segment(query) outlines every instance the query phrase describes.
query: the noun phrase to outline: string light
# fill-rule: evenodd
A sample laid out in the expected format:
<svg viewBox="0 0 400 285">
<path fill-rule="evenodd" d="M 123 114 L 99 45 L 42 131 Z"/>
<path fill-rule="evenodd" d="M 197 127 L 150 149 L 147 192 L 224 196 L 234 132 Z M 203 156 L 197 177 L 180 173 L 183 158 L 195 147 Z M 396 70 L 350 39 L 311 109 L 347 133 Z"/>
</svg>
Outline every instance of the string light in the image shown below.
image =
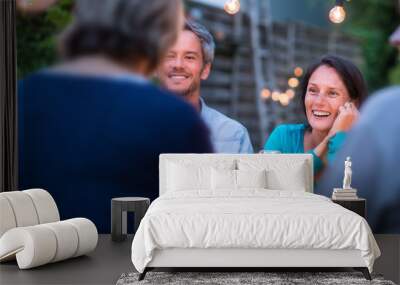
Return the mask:
<svg viewBox="0 0 400 285">
<path fill-rule="evenodd" d="M 295 95 L 295 91 L 292 89 L 288 89 L 287 91 L 286 89 L 286 94 L 287 94 L 289 99 L 293 99 Z"/>
<path fill-rule="evenodd" d="M 280 92 L 276 91 L 275 90 L 272 94 L 272 100 L 274 101 L 278 101 L 280 97 Z"/>
<path fill-rule="evenodd" d="M 260 96 L 261 96 L 262 99 L 267 100 L 271 97 L 273 101 L 278 102 L 283 106 L 285 107 L 288 106 L 291 100 L 295 95 L 295 91 L 292 89 L 288 89 L 286 92 L 282 93 L 276 90 L 271 93 L 271 92 L 268 88 L 264 88 L 261 92 Z"/>
<path fill-rule="evenodd" d="M 330 21 L 337 24 L 341 23 L 345 20 L 346 14 L 346 12 L 344 8 L 344 0 L 336 0 L 336 2 L 335 6 L 331 9 L 329 13 L 329 17 Z"/>
<path fill-rule="evenodd" d="M 265 88 L 261 91 L 261 98 L 266 99 L 268 99 L 271 95 L 271 93 L 269 89 Z"/>
<path fill-rule="evenodd" d="M 286 106 L 288 105 L 290 101 L 289 96 L 285 93 L 281 93 L 279 96 L 279 100 L 281 104 L 281 105 Z"/>
<path fill-rule="evenodd" d="M 273 101 L 278 102 L 283 106 L 285 107 L 289 105 L 291 100 L 292 99 L 293 99 L 295 95 L 295 91 L 293 89 L 289 89 L 282 93 L 280 91 L 276 90 L 271 93 L 271 92 L 268 88 L 264 88 L 263 90 L 262 88 L 260 95 L 262 99 L 267 100 L 268 100 L 270 97 Z"/>
<path fill-rule="evenodd" d="M 293 77 L 289 79 L 288 82 L 289 87 L 294 88 L 298 87 L 299 83 L 299 80 L 297 78 Z"/>
<path fill-rule="evenodd" d="M 227 0 L 224 5 L 224 10 L 229 14 L 233 15 L 240 11 L 240 1 L 238 0 Z"/>
<path fill-rule="evenodd" d="M 297 77 L 301 77 L 303 74 L 303 69 L 300 67 L 296 67 L 294 70 L 294 75 Z"/>
</svg>

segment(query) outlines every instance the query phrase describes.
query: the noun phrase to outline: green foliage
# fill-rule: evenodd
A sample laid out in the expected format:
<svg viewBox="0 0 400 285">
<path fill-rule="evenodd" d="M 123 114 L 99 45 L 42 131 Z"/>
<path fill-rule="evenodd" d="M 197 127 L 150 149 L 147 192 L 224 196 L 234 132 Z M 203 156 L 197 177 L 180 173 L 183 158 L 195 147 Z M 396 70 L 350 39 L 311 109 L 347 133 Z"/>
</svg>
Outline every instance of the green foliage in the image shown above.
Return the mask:
<svg viewBox="0 0 400 285">
<path fill-rule="evenodd" d="M 73 4 L 73 0 L 60 0 L 57 4 L 51 7 L 45 12 L 39 15 L 27 15 L 19 13 L 17 16 L 17 65 L 18 79 L 33 71 L 50 65 L 56 61 L 57 57 L 56 45 L 58 35 L 67 25 L 72 20 L 71 12 Z"/>
<path fill-rule="evenodd" d="M 389 84 L 389 73 L 391 68 L 396 65 L 397 50 L 389 44 L 388 40 L 391 34 L 398 26 L 400 16 L 397 9 L 397 0 L 354 0 L 345 4 L 348 11 L 348 14 L 346 27 L 350 33 L 361 39 L 364 62 L 363 72 L 366 78 L 370 91 L 373 91 Z"/>
<path fill-rule="evenodd" d="M 398 61 L 397 65 L 392 68 L 389 72 L 389 83 L 392 85 L 400 85 L 400 65 Z"/>
</svg>

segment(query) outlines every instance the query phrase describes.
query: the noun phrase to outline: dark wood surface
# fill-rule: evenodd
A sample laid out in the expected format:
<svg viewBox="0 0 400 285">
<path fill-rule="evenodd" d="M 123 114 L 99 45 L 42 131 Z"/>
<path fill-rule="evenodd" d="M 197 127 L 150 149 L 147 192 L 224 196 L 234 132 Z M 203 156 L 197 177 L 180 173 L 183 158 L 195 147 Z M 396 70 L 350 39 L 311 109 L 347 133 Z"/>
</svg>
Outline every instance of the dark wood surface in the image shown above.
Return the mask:
<svg viewBox="0 0 400 285">
<path fill-rule="evenodd" d="M 357 198 L 359 199 L 349 200 L 337 200 L 333 199 L 332 201 L 342 206 L 343 207 L 356 213 L 364 218 L 366 218 L 366 200 L 361 198 Z"/>
<path fill-rule="evenodd" d="M 111 232 L 112 240 L 118 242 L 126 240 L 127 236 L 128 228 L 128 221 L 127 212 L 131 212 L 134 213 L 134 227 L 133 232 L 135 232 L 139 226 L 141 220 L 144 216 L 150 204 L 150 199 L 142 197 L 123 197 L 119 198 L 113 198 L 111 201 Z"/>
</svg>

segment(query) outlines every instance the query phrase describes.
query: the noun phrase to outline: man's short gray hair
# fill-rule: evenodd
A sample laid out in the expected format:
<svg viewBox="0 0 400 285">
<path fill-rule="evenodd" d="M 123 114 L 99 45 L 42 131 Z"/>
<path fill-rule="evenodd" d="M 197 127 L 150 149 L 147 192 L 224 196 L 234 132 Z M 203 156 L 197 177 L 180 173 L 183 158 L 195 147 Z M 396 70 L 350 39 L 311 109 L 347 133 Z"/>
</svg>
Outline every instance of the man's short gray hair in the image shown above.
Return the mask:
<svg viewBox="0 0 400 285">
<path fill-rule="evenodd" d="M 190 20 L 186 20 L 184 30 L 190 31 L 194 33 L 200 40 L 202 49 L 203 56 L 203 60 L 204 64 L 212 63 L 214 59 L 215 48 L 215 44 L 214 39 L 210 32 L 201 24 L 197 22 Z"/>
<path fill-rule="evenodd" d="M 64 34 L 61 40 L 61 51 L 66 58 L 70 58 L 99 53 L 120 61 L 124 61 L 128 59 L 148 61 L 151 69 L 155 69 L 169 48 L 173 45 L 177 38 L 180 28 L 177 13 L 182 7 L 182 0 L 75 0 L 74 20 Z"/>
</svg>

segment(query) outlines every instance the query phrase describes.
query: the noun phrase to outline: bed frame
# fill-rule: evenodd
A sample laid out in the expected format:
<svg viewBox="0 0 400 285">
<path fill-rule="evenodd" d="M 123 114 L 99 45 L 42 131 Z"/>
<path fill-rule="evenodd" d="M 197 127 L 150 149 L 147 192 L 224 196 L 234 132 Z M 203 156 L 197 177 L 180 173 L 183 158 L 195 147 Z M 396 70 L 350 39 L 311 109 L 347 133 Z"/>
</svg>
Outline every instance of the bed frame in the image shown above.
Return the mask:
<svg viewBox="0 0 400 285">
<path fill-rule="evenodd" d="M 352 268 L 363 273 L 364 277 L 368 280 L 372 279 L 359 250 L 331 250 L 309 249 L 239 249 L 235 248 L 219 249 L 192 249 L 172 248 L 170 249 L 156 250 L 152 260 L 145 269 L 139 276 L 139 280 L 143 280 L 147 272 L 159 268 L 167 269 L 174 268 L 191 269 L 213 271 L 220 269 L 238 271 L 261 271 L 270 270 L 273 268 L 280 269 L 284 268 L 288 270 L 296 268 L 306 269 L 323 268 L 330 269 L 339 268 Z"/>
<path fill-rule="evenodd" d="M 171 268 L 196 271 L 200 269 L 207 271 L 218 271 L 218 269 L 222 269 L 230 271 L 263 271 L 284 268 L 286 272 L 292 269 L 323 269 L 352 268 L 363 273 L 364 277 L 368 280 L 372 279 L 359 250 L 339 250 L 317 249 L 268 249 L 228 248 L 218 249 L 212 248 L 206 249 L 184 248 L 170 248 L 170 249 L 155 250 L 152 261 L 148 264 L 143 273 L 139 274 L 139 280 L 143 280 L 147 272 L 156 269 L 171 269 Z M 260 155 L 264 158 L 269 157 L 276 159 L 278 155 L 288 157 L 292 160 L 300 160 L 305 161 L 309 168 L 308 175 L 308 181 L 306 188 L 306 192 L 313 192 L 313 175 L 312 156 L 308 154 L 256 154 L 252 155 L 246 154 L 218 154 L 218 158 L 230 159 Z M 166 169 L 167 161 L 177 159 L 212 160 L 217 158 L 216 154 L 162 154 L 160 157 L 160 195 L 166 192 Z"/>
</svg>

